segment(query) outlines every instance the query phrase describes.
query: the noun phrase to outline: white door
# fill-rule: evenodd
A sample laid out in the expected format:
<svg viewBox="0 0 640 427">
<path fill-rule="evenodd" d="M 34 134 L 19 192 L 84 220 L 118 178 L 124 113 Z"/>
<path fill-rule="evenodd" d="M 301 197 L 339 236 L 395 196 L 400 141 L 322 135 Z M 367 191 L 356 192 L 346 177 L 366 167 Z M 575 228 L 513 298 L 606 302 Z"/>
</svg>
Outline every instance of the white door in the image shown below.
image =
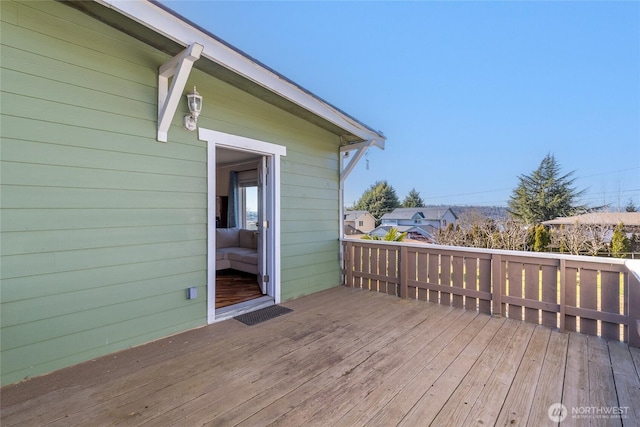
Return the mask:
<svg viewBox="0 0 640 427">
<path fill-rule="evenodd" d="M 216 249 L 215 235 L 216 223 L 216 164 L 215 153 L 217 147 L 246 151 L 262 155 L 263 171 L 260 175 L 262 183 L 258 187 L 260 192 L 259 201 L 264 204 L 259 210 L 263 216 L 260 222 L 262 238 L 260 244 L 261 255 L 259 259 L 262 272 L 267 272 L 268 281 L 262 282 L 263 292 L 273 297 L 275 303 L 280 303 L 280 171 L 280 156 L 286 156 L 286 147 L 262 141 L 215 131 L 199 127 L 199 139 L 207 142 L 207 187 L 208 191 L 207 214 L 207 322 L 212 324 L 215 320 L 215 309 Z"/>
<path fill-rule="evenodd" d="M 269 270 L 268 254 L 269 228 L 269 215 L 267 211 L 267 188 L 268 178 L 267 174 L 268 170 L 267 161 L 267 157 L 263 155 L 258 164 L 258 254 L 258 281 L 263 294 L 273 296 L 267 287 L 270 279 Z"/>
</svg>

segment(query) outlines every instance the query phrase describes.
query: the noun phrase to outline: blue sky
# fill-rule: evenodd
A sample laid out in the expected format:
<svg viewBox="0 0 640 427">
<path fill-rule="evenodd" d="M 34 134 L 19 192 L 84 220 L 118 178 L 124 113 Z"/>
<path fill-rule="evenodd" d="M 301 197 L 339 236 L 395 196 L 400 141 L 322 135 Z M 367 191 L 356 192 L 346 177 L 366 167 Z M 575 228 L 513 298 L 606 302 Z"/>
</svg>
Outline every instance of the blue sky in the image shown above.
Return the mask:
<svg viewBox="0 0 640 427">
<path fill-rule="evenodd" d="M 347 180 L 344 203 L 349 207 L 375 181 L 386 180 L 394 187 L 401 201 L 414 186 L 426 203 L 506 206 L 520 175 L 532 173 L 548 153 L 553 154 L 565 173 L 574 171 L 576 190 L 587 190 L 582 202 L 591 205 L 611 204 L 612 208 L 624 207 L 631 198 L 640 207 L 640 2 L 512 1 L 357 2 L 265 1 L 162 1 L 172 9 L 373 128 L 381 130 L 387 138 L 386 150 L 372 149 Z"/>
</svg>

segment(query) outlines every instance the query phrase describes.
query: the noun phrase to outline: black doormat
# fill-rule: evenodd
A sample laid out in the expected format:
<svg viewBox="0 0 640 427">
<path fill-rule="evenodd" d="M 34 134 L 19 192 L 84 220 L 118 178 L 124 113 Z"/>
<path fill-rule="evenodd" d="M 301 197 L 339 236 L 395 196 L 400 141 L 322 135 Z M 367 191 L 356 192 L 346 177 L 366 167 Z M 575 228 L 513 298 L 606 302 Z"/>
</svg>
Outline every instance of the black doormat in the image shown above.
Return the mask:
<svg viewBox="0 0 640 427">
<path fill-rule="evenodd" d="M 281 306 L 277 305 L 274 305 L 258 310 L 240 315 L 233 318 L 249 326 L 257 324 L 273 318 L 278 317 L 294 310 Z"/>
</svg>

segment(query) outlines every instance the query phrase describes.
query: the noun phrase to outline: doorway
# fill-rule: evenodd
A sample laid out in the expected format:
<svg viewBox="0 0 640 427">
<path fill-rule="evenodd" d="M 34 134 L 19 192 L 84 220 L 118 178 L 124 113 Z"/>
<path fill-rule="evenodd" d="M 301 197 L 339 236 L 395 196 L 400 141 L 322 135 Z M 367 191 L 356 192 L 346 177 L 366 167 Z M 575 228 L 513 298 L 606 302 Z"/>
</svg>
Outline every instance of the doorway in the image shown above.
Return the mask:
<svg viewBox="0 0 640 427">
<path fill-rule="evenodd" d="M 263 285 L 263 265 L 257 261 L 262 251 L 258 235 L 263 232 L 259 218 L 263 217 L 264 203 L 259 197 L 263 190 L 258 188 L 261 181 L 260 176 L 264 156 L 251 152 L 220 147 L 216 147 L 216 270 L 215 307 L 219 314 L 220 309 L 259 299 L 268 293 Z M 219 238 L 224 233 L 225 239 Z"/>
<path fill-rule="evenodd" d="M 207 218 L 207 312 L 208 324 L 280 302 L 280 156 L 287 155 L 285 147 L 257 140 L 200 128 L 199 135 L 201 140 L 207 141 L 207 181 L 208 189 Z M 217 282 L 222 289 L 217 289 Z"/>
</svg>

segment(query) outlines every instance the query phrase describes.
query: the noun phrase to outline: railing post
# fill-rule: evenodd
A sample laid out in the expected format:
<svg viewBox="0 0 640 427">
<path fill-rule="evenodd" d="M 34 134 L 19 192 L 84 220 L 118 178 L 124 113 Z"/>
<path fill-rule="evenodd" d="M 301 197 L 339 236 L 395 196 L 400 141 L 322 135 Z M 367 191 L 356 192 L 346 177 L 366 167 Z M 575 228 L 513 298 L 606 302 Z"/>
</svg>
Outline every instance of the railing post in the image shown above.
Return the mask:
<svg viewBox="0 0 640 427">
<path fill-rule="evenodd" d="M 503 275 L 502 272 L 502 268 L 501 255 L 496 254 L 492 254 L 491 260 L 492 264 L 492 276 L 491 280 L 492 284 L 492 315 L 500 317 L 502 314 L 502 279 Z"/>
<path fill-rule="evenodd" d="M 628 331 L 629 335 L 628 342 L 629 346 L 640 348 L 640 280 L 635 276 L 634 272 L 627 268 L 628 286 Z"/>
<path fill-rule="evenodd" d="M 399 288 L 400 298 L 406 299 L 408 295 L 408 248 L 405 246 L 400 246 L 400 251 L 399 256 L 400 260 L 400 268 L 398 269 L 400 277 L 400 290 Z"/>
<path fill-rule="evenodd" d="M 559 309 L 560 317 L 560 321 L 559 328 L 560 332 L 565 332 L 566 308 L 566 260 L 561 258 L 559 267 L 560 269 L 560 305 Z"/>
<path fill-rule="evenodd" d="M 344 258 L 345 270 L 345 285 L 353 288 L 353 243 L 347 240 L 346 245 L 346 249 L 343 254 Z"/>
</svg>

